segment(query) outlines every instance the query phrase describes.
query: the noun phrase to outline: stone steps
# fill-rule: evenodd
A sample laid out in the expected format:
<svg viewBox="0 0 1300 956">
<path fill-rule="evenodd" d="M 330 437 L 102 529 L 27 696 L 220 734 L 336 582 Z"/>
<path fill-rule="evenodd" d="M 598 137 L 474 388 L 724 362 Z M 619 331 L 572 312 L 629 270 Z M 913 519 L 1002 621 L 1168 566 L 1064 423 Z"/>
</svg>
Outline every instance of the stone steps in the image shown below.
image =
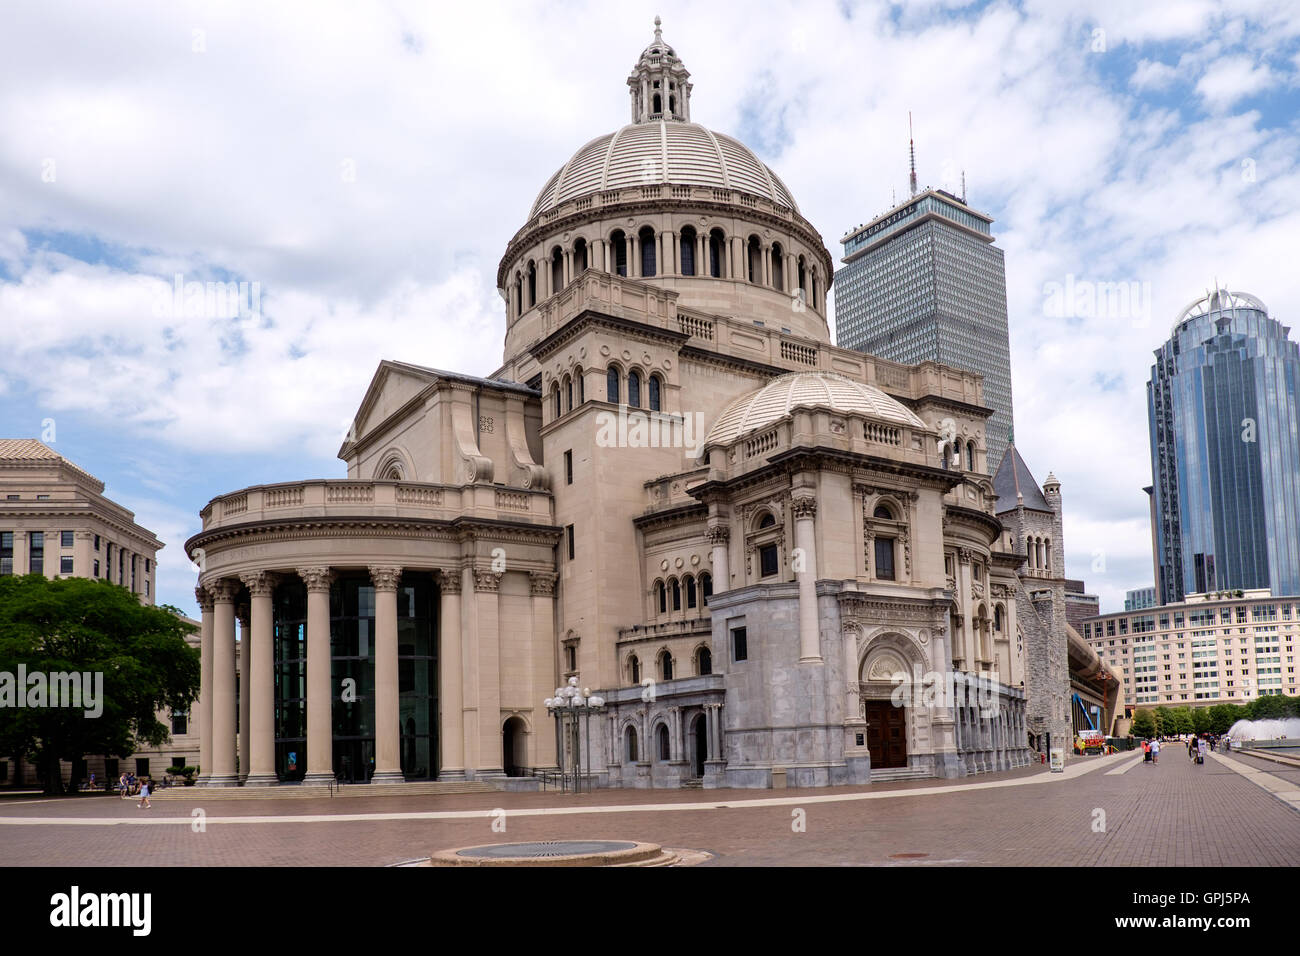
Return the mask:
<svg viewBox="0 0 1300 956">
<path fill-rule="evenodd" d="M 379 796 L 415 796 L 484 793 L 496 792 L 497 788 L 485 781 L 429 781 L 431 782 L 344 785 L 340 787 L 289 785 L 262 787 L 170 787 L 151 794 L 151 800 L 169 800 L 203 802 L 246 799 L 286 799 L 353 798 Z"/>
<path fill-rule="evenodd" d="M 899 780 L 928 779 L 932 777 L 932 773 L 924 768 L 916 767 L 892 768 L 872 769 L 870 779 L 872 783 L 901 781 Z"/>
</svg>

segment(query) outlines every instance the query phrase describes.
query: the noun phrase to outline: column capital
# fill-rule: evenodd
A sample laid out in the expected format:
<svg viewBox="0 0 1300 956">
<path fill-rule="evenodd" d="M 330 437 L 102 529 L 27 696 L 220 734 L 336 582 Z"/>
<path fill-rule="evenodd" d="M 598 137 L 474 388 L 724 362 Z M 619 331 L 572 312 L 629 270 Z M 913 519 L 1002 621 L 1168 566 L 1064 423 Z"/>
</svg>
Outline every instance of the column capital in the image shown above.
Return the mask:
<svg viewBox="0 0 1300 956">
<path fill-rule="evenodd" d="M 232 579 L 220 578 L 206 586 L 215 604 L 233 603 L 239 587 Z"/>
<path fill-rule="evenodd" d="M 257 571 L 240 575 L 240 579 L 253 597 L 266 597 L 272 595 L 274 587 L 279 581 L 280 575 L 266 571 Z"/>
<path fill-rule="evenodd" d="M 459 568 L 451 567 L 441 567 L 437 569 L 439 588 L 443 594 L 460 594 L 462 587 L 461 572 Z"/>
<path fill-rule="evenodd" d="M 489 569 L 474 568 L 473 572 L 474 580 L 474 591 L 479 592 L 498 592 L 500 581 L 502 575 Z"/>
<path fill-rule="evenodd" d="M 549 596 L 553 594 L 558 575 L 554 572 L 542 571 L 529 571 L 531 593 L 535 596 Z"/>
<path fill-rule="evenodd" d="M 726 525 L 716 525 L 708 528 L 707 535 L 710 544 L 715 546 L 725 544 L 729 541 L 730 535 L 730 528 Z"/>
<path fill-rule="evenodd" d="M 398 587 L 403 568 L 392 566 L 370 566 L 368 569 L 375 591 L 395 591 Z"/>
<path fill-rule="evenodd" d="M 201 612 L 212 612 L 214 604 L 213 597 L 206 587 L 196 586 L 194 590 L 195 598 L 200 608 Z"/>
<path fill-rule="evenodd" d="M 815 517 L 817 510 L 817 501 L 815 497 L 804 495 L 793 497 L 791 504 L 791 511 L 796 519 L 811 519 Z"/>
<path fill-rule="evenodd" d="M 309 592 L 316 591 L 328 591 L 333 578 L 333 573 L 329 567 L 308 567 L 296 569 L 296 573 L 303 579 Z"/>
</svg>

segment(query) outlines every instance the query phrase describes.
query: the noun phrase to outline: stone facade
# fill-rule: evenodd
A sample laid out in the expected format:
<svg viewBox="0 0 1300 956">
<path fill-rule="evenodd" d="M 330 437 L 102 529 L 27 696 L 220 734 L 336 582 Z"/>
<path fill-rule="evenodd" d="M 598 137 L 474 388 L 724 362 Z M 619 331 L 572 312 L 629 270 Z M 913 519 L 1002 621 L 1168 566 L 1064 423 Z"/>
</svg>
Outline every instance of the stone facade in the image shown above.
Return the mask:
<svg viewBox="0 0 1300 956">
<path fill-rule="evenodd" d="M 1018 766 L 1027 760 L 1019 543 L 998 520 L 985 443 L 987 417 L 978 376 L 930 362 L 909 366 L 831 346 L 824 316 L 831 257 L 778 178 L 736 142 L 689 123 L 687 73 L 657 32 L 630 80 L 634 124 L 586 146 L 546 184 L 525 225 L 508 244 L 498 275 L 507 324 L 502 368 L 486 380 L 393 360 L 381 363 L 340 452 L 348 478 L 251 487 L 213 499 L 187 549 L 204 557 L 199 587 L 214 600 L 204 615 L 204 701 L 230 694 L 234 616 L 220 609 L 252 597 L 250 581 L 276 576 L 267 601 L 251 603 L 251 782 L 292 779 L 305 746 L 307 783 L 343 772 L 339 752 L 372 754 L 374 779 L 411 778 L 409 713 L 433 697 L 390 675 L 409 658 L 422 614 L 389 598 L 433 587 L 437 671 L 434 773 L 439 779 L 498 778 L 581 764 L 597 784 L 622 787 L 822 785 L 861 783 L 899 773 L 949 776 Z M 608 705 L 564 740 L 543 702 L 570 678 Z M 303 655 L 305 719 L 287 725 L 268 676 L 286 653 Z M 332 734 L 330 719 L 353 719 L 339 700 L 338 677 L 356 672 L 366 690 L 358 734 Z M 216 746 L 207 784 L 234 784 L 232 754 Z M 232 734 L 231 707 L 211 704 L 216 738 Z M 664 83 L 683 100 L 653 110 Z M 338 653 L 353 631 L 366 636 L 357 653 Z M 648 182 L 623 182 L 644 159 Z"/>
</svg>

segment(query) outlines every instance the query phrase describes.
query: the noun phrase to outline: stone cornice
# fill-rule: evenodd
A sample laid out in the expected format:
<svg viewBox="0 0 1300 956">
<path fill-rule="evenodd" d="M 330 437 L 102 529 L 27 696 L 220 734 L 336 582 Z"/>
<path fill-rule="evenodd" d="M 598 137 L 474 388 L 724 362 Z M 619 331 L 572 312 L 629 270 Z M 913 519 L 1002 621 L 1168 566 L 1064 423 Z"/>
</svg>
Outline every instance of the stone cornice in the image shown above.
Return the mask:
<svg viewBox="0 0 1300 956">
<path fill-rule="evenodd" d="M 347 537 L 418 537 L 457 542 L 479 538 L 496 541 L 555 543 L 564 532 L 558 526 L 460 516 L 454 519 L 412 518 L 370 516 L 331 516 L 327 518 L 311 517 L 275 519 L 228 526 L 193 535 L 185 544 L 186 554 L 192 554 L 195 547 L 208 547 L 217 542 L 234 538 L 262 537 L 268 540 L 298 540 L 306 538 Z"/>
<path fill-rule="evenodd" d="M 1002 524 L 995 516 L 977 510 L 955 505 L 945 505 L 944 514 L 954 523 L 964 523 L 977 526 L 989 532 L 989 543 L 996 541 L 1004 531 Z"/>
<path fill-rule="evenodd" d="M 645 513 L 636 516 L 632 519 L 634 526 L 644 531 L 659 527 L 681 524 L 685 524 L 706 519 L 708 515 L 708 509 L 706 505 L 697 502 L 693 502 L 657 511 Z"/>
<path fill-rule="evenodd" d="M 581 334 L 589 327 L 605 328 L 649 340 L 657 340 L 672 346 L 678 346 L 690 339 L 690 335 L 679 331 L 630 319 L 610 315 L 594 309 L 584 309 L 552 333 L 524 349 L 524 354 L 531 354 L 540 364 L 545 362 L 550 354 Z"/>
</svg>

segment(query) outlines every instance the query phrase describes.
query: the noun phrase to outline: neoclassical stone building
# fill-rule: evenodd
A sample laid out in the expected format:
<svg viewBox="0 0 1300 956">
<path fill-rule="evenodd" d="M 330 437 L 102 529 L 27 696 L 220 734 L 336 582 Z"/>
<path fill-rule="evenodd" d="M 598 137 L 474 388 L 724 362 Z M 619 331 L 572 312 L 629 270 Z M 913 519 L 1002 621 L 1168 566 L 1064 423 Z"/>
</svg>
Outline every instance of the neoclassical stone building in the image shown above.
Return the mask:
<svg viewBox="0 0 1300 956">
<path fill-rule="evenodd" d="M 632 123 L 586 144 L 548 180 L 502 258 L 497 280 L 507 307 L 503 365 L 487 379 L 396 361 L 381 362 L 340 451 L 348 477 L 245 488 L 210 501 L 186 550 L 199 560 L 203 650 L 204 774 L 209 785 L 329 780 L 493 779 L 554 767 L 579 743 L 599 785 L 711 786 L 830 785 L 908 775 L 952 776 L 1019 765 L 1026 760 L 1025 657 L 1016 604 L 1025 550 L 996 517 L 979 376 L 930 363 L 910 367 L 832 346 L 824 311 L 832 258 L 780 178 L 739 142 L 692 122 L 690 75 L 658 29 L 629 76 Z M 542 702 L 572 676 L 609 702 L 588 735 L 564 741 Z M 234 652 L 237 620 L 244 622 L 249 741 L 236 764 Z"/>
</svg>

